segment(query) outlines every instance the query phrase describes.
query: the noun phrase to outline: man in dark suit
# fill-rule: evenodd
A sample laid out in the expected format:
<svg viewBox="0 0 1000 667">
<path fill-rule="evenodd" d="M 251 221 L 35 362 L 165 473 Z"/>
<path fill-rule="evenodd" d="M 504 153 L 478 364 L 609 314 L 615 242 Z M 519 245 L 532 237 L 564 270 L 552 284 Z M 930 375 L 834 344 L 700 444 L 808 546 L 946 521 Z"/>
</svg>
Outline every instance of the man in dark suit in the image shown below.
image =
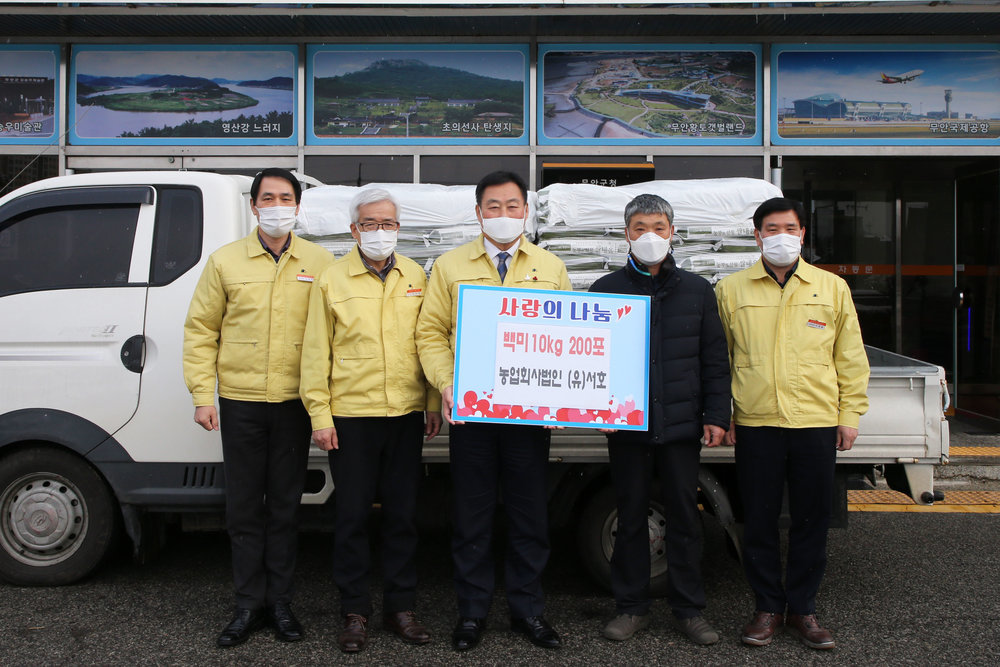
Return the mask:
<svg viewBox="0 0 1000 667">
<path fill-rule="evenodd" d="M 481 180 L 476 189 L 477 213 L 484 231 L 480 237 L 439 257 L 434 264 L 427 294 L 417 323 L 417 347 L 427 380 L 442 393 L 443 414 L 450 421 L 450 457 L 454 494 L 453 558 L 460 619 L 451 636 L 455 650 L 467 650 L 479 644 L 494 591 L 494 568 L 492 549 L 493 520 L 499 492 L 503 495 L 508 521 L 509 545 L 506 559 L 505 582 L 512 629 L 525 635 L 532 643 L 545 648 L 559 648 L 561 639 L 543 616 L 544 602 L 540 578 L 549 556 L 546 477 L 550 436 L 542 426 L 453 422 L 450 417 L 454 399 L 453 375 L 459 285 L 463 283 L 537 289 L 571 289 L 565 265 L 552 254 L 530 243 L 523 234 L 528 213 L 526 184 L 512 172 L 493 172 Z"/>
</svg>

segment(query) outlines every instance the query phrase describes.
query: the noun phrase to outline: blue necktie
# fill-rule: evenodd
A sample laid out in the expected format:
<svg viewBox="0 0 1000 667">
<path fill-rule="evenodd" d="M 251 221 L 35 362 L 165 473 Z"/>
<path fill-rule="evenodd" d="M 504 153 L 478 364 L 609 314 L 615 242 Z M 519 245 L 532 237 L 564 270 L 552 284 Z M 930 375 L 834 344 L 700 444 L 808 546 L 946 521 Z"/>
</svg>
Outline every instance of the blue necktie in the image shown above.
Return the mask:
<svg viewBox="0 0 1000 667">
<path fill-rule="evenodd" d="M 507 261 L 510 256 L 508 252 L 501 252 L 497 255 L 498 261 L 498 272 L 502 283 L 503 282 L 507 273 Z"/>
</svg>

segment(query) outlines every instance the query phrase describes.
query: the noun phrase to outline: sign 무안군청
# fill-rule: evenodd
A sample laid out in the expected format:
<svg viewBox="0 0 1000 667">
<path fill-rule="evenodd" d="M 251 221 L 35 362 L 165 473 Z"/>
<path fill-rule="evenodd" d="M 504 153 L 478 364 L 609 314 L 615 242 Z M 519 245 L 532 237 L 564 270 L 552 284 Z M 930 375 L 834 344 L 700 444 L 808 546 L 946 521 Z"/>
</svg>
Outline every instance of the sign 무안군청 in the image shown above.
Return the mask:
<svg viewBox="0 0 1000 667">
<path fill-rule="evenodd" d="M 625 430 L 647 430 L 649 297 L 640 296 L 506 288 L 491 286 L 460 285 L 459 292 L 453 419 L 457 421 L 615 428 Z"/>
</svg>

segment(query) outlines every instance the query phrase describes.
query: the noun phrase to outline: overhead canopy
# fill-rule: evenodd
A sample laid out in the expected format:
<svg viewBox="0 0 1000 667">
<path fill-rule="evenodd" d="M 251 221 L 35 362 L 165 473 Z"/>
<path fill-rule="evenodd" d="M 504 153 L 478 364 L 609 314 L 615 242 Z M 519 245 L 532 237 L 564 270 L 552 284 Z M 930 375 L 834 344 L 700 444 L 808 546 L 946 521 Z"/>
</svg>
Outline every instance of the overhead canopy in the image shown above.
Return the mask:
<svg viewBox="0 0 1000 667">
<path fill-rule="evenodd" d="M 122 39 L 133 38 L 196 41 L 211 37 L 253 41 L 264 38 L 311 41 L 350 41 L 378 39 L 465 38 L 509 39 L 542 38 L 547 39 L 686 40 L 718 36 L 751 41 L 800 40 L 805 37 L 839 38 L 852 37 L 981 37 L 993 40 L 1000 31 L 1000 6 L 985 0 L 961 0 L 946 4 L 931 2 L 812 2 L 752 3 L 740 0 L 721 3 L 681 1 L 626 4 L 571 0 L 552 2 L 433 2 L 371 3 L 322 0 L 306 3 L 259 2 L 246 4 L 224 0 L 214 3 L 172 2 L 110 3 L 79 0 L 71 6 L 46 0 L 18 3 L 0 2 L 4 33 L 13 41 Z"/>
</svg>

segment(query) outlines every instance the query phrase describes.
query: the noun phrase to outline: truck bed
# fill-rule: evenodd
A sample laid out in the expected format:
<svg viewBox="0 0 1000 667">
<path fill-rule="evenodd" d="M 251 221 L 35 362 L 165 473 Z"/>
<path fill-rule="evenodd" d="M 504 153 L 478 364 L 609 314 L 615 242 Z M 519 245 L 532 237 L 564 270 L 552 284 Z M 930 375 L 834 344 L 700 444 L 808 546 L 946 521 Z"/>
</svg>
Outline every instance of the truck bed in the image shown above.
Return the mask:
<svg viewBox="0 0 1000 667">
<path fill-rule="evenodd" d="M 941 367 L 866 345 L 871 371 L 868 393 L 870 402 L 869 412 L 861 418 L 858 439 L 851 450 L 838 454 L 838 459 L 849 463 L 883 464 L 895 463 L 916 464 L 937 464 L 947 462 L 949 433 L 941 397 L 947 397 L 944 384 L 944 371 Z M 553 462 L 607 462 L 606 437 L 595 429 L 571 428 L 553 431 L 550 458 Z M 425 444 L 422 459 L 428 463 L 440 463 L 448 461 L 448 445 L 445 427 L 444 434 Z M 735 456 L 731 447 L 702 448 L 702 458 L 704 462 L 721 463 L 732 462 Z"/>
</svg>

